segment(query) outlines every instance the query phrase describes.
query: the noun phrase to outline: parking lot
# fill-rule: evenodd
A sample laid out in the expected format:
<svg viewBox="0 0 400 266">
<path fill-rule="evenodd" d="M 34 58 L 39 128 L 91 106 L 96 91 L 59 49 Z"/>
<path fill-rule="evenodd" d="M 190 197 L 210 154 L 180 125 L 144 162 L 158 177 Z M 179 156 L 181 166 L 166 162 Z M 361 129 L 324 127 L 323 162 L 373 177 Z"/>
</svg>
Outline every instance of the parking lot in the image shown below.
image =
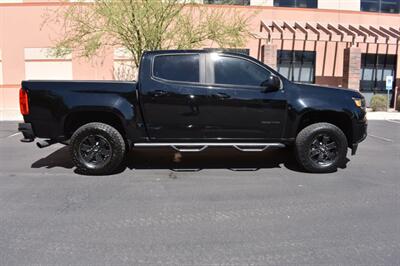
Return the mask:
<svg viewBox="0 0 400 266">
<path fill-rule="evenodd" d="M 130 153 L 126 170 L 110 176 L 82 176 L 75 173 L 66 147 L 59 144 L 40 150 L 33 144 L 20 143 L 21 135 L 16 134 L 16 122 L 0 122 L 0 265 L 53 264 L 171 265 L 248 265 L 328 264 L 361 265 L 400 265 L 400 121 L 369 121 L 369 137 L 360 145 L 356 156 L 350 156 L 346 168 L 330 174 L 308 174 L 298 168 L 290 150 L 267 151 L 260 153 L 245 153 L 229 149 L 219 150 L 212 149 L 196 154 L 176 154 L 170 149 L 137 150 Z"/>
</svg>

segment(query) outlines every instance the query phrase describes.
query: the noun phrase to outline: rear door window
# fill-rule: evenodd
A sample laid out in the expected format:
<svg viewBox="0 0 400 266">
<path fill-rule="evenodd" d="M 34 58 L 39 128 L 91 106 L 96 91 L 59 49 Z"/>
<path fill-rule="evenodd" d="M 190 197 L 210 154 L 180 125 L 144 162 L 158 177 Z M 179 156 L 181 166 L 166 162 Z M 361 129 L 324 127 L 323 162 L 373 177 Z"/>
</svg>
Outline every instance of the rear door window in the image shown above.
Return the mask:
<svg viewBox="0 0 400 266">
<path fill-rule="evenodd" d="M 178 54 L 176 55 L 159 55 L 155 56 L 153 64 L 153 77 L 160 78 L 165 80 L 183 82 L 199 82 L 199 54 Z"/>
</svg>

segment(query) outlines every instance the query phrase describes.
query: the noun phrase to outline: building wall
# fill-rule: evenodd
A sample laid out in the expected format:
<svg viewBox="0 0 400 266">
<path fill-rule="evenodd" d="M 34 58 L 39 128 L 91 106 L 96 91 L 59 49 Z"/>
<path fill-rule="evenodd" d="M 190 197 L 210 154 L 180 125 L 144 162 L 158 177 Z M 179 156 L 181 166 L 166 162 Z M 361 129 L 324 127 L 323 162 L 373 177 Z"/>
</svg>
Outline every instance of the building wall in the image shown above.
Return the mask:
<svg viewBox="0 0 400 266">
<path fill-rule="evenodd" d="M 49 56 L 48 49 L 54 45 L 54 41 L 63 32 L 56 25 L 46 26 L 43 25 L 44 17 L 50 12 L 59 8 L 59 3 L 39 2 L 31 2 L 23 1 L 26 3 L 0 3 L 0 43 L 2 72 L 0 86 L 0 120 L 14 120 L 21 119 L 19 113 L 18 92 L 21 80 L 28 79 L 75 79 L 79 80 L 88 79 L 113 79 L 113 51 L 104 51 L 96 58 L 89 60 L 80 58 L 72 54 L 68 58 L 62 59 L 56 58 Z"/>
<path fill-rule="evenodd" d="M 60 59 L 51 57 L 48 49 L 54 45 L 54 41 L 62 34 L 62 30 L 55 25 L 43 25 L 44 16 L 53 10 L 59 9 L 59 3 L 52 1 L 39 1 L 25 0 L 23 4 L 16 0 L 0 0 L 0 119 L 19 119 L 18 92 L 20 81 L 28 78 L 63 79 L 113 79 L 115 75 L 115 68 L 123 67 L 126 60 L 113 50 L 105 50 L 95 58 L 90 60 L 79 58 L 73 52 L 68 58 Z M 261 20 L 318 22 L 323 23 L 361 24 L 381 26 L 386 25 L 399 28 L 400 18 L 399 14 L 384 14 L 353 11 L 359 9 L 359 0 L 319 0 L 319 9 L 284 8 L 272 7 L 273 0 L 251 0 L 251 7 L 235 6 L 237 12 L 244 12 L 252 17 L 250 26 L 253 32 L 258 32 Z M 273 40 L 278 49 L 316 51 L 316 82 L 321 84 L 336 85 L 341 85 L 343 70 L 343 62 L 344 50 L 350 44 L 341 42 L 309 41 Z M 396 54 L 399 45 L 371 44 L 372 45 L 360 44 L 361 52 Z M 249 38 L 245 48 L 249 48 L 251 56 L 259 58 L 259 40 Z M 209 6 L 213 8 L 225 8 L 229 6 Z M 397 79 L 400 80 L 400 71 L 397 71 Z"/>
<path fill-rule="evenodd" d="M 256 21 L 263 19 L 271 21 L 294 21 L 296 17 L 300 21 L 305 21 L 301 18 L 307 18 L 307 22 L 314 22 L 338 24 L 340 23 L 346 25 L 350 24 L 382 26 L 390 26 L 395 27 L 400 24 L 400 16 L 395 14 L 384 14 L 361 12 L 347 11 L 325 10 L 290 8 L 264 7 L 255 19 Z M 287 50 L 295 50 L 316 51 L 317 55 L 316 62 L 316 82 L 321 84 L 330 85 L 341 85 L 341 78 L 343 74 L 343 59 L 344 49 L 351 44 L 342 42 L 316 41 L 303 41 L 283 40 L 274 40 L 273 43 L 277 45 L 278 49 Z M 362 53 L 381 53 L 396 54 L 397 44 L 360 44 Z M 257 57 L 257 40 L 250 40 L 248 44 L 252 56 Z M 400 78 L 400 71 L 397 71 L 397 78 Z M 257 22 L 252 27 L 256 28 Z"/>
<path fill-rule="evenodd" d="M 68 55 L 62 58 L 54 57 L 56 56 L 51 55 L 51 48 L 24 48 L 25 70 L 25 79 L 37 79 L 60 80 L 73 80 L 72 69 L 72 65 L 71 54 Z"/>
<path fill-rule="evenodd" d="M 360 11 L 360 0 L 318 0 L 318 8 L 323 9 L 343 10 L 358 11 Z"/>
<path fill-rule="evenodd" d="M 0 48 L 0 85 L 4 84 L 3 83 L 3 74 L 2 59 L 2 53 Z"/>
<path fill-rule="evenodd" d="M 250 0 L 250 5 L 259 6 L 273 6 L 273 0 Z"/>
</svg>

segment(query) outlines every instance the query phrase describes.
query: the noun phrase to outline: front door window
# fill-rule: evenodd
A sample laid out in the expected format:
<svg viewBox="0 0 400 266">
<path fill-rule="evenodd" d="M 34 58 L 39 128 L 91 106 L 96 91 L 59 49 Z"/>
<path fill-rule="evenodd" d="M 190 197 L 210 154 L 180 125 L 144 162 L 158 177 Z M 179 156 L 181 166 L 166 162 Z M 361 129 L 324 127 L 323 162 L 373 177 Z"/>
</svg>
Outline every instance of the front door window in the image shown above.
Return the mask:
<svg viewBox="0 0 400 266">
<path fill-rule="evenodd" d="M 211 54 L 212 59 L 214 68 L 214 83 L 224 85 L 233 85 L 245 87 L 256 87 L 258 91 L 262 85 L 269 77 L 272 74 L 263 67 L 248 60 L 232 56 L 215 54 Z"/>
</svg>

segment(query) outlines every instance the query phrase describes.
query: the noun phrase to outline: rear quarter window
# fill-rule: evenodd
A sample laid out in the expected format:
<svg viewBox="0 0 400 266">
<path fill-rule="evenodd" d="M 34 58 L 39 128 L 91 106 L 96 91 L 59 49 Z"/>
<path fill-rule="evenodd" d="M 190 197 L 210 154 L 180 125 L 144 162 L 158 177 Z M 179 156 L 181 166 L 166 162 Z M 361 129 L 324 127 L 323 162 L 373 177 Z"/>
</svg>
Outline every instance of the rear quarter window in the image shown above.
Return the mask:
<svg viewBox="0 0 400 266">
<path fill-rule="evenodd" d="M 183 54 L 181 55 L 159 55 L 155 56 L 153 63 L 153 77 L 159 78 L 171 81 L 188 82 L 199 82 L 199 54 Z"/>
</svg>

